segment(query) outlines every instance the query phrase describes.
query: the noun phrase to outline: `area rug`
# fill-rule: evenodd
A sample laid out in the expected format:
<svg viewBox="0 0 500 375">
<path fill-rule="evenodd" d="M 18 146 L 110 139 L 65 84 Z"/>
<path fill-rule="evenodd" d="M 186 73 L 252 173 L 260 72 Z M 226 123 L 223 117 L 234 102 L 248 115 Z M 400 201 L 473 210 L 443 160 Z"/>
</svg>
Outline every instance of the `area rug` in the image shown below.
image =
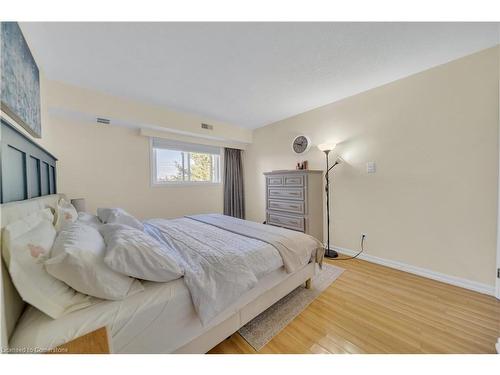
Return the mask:
<svg viewBox="0 0 500 375">
<path fill-rule="evenodd" d="M 257 351 L 263 347 L 276 335 L 284 328 L 297 316 L 318 296 L 334 282 L 345 270 L 342 268 L 327 264 L 323 264 L 323 268 L 312 280 L 312 289 L 306 289 L 303 285 L 297 288 L 289 294 L 249 322 L 238 331 L 241 336 Z"/>
</svg>

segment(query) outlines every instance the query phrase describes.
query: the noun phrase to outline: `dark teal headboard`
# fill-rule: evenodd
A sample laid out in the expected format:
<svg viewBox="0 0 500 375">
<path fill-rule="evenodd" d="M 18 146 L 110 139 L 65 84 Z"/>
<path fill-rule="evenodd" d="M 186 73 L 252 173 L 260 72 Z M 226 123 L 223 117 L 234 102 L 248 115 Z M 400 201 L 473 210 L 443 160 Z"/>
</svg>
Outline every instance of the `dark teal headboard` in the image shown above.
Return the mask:
<svg viewBox="0 0 500 375">
<path fill-rule="evenodd" d="M 0 203 L 23 200 L 57 193 L 56 180 L 56 165 L 57 159 L 52 155 L 27 137 L 3 119 L 1 119 L 1 138 L 0 161 L 1 176 L 0 179 Z"/>
</svg>

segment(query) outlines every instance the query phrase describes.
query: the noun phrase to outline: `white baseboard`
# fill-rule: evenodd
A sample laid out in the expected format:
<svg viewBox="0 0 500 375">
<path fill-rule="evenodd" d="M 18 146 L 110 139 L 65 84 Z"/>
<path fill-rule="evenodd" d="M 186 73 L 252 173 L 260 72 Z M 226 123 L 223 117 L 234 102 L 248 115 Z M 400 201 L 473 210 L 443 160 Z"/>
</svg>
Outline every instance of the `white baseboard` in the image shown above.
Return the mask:
<svg viewBox="0 0 500 375">
<path fill-rule="evenodd" d="M 438 281 L 460 287 L 481 293 L 494 296 L 495 294 L 495 288 L 496 287 L 474 281 L 453 276 L 415 266 L 392 260 L 377 257 L 366 253 L 363 253 L 357 258 L 370 262 L 407 272 Z M 333 247 L 334 250 L 340 253 L 350 256 L 356 255 L 359 252 L 348 249 L 339 247 Z"/>
</svg>

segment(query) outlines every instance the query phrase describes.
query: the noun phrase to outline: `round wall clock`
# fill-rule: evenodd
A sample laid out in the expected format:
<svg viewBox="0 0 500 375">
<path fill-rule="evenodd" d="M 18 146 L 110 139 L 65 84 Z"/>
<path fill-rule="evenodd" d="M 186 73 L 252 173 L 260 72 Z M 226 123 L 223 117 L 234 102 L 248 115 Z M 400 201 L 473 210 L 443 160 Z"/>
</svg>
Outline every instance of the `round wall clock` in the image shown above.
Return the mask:
<svg viewBox="0 0 500 375">
<path fill-rule="evenodd" d="M 309 150 L 311 146 L 311 143 L 310 138 L 304 135 L 299 135 L 293 140 L 292 147 L 293 151 L 297 154 L 303 154 Z"/>
</svg>

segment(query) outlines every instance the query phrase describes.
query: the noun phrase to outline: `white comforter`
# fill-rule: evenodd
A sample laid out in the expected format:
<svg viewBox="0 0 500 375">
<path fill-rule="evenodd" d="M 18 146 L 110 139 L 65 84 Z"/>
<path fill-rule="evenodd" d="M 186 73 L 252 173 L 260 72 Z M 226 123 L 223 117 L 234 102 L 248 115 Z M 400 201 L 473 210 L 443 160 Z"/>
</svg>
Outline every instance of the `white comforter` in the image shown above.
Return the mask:
<svg viewBox="0 0 500 375">
<path fill-rule="evenodd" d="M 268 241 L 263 241 L 233 232 L 189 218 L 171 219 L 173 220 L 157 219 L 148 220 L 145 224 L 145 230 L 154 237 L 172 248 L 185 272 L 184 279 L 190 292 L 194 307 L 198 314 L 202 323 L 206 324 L 246 292 L 256 285 L 259 276 L 259 268 L 248 264 L 258 265 L 260 262 L 249 262 L 249 257 L 259 257 L 259 253 L 248 249 L 265 249 L 269 250 Z M 313 242 L 308 246 L 301 247 L 303 252 L 300 258 L 303 265 L 307 264 L 317 244 Z M 283 262 L 280 252 L 276 249 L 275 258 Z M 297 235 L 290 231 L 292 237 Z"/>
<path fill-rule="evenodd" d="M 304 233 L 290 230 L 270 225 L 265 225 L 254 222 L 218 214 L 200 214 L 187 217 L 239 235 L 260 240 L 269 244 L 276 248 L 282 258 L 285 268 L 288 273 L 292 273 L 307 264 L 311 257 L 321 265 L 324 254 L 324 249 L 321 243 L 313 237 Z"/>
</svg>

